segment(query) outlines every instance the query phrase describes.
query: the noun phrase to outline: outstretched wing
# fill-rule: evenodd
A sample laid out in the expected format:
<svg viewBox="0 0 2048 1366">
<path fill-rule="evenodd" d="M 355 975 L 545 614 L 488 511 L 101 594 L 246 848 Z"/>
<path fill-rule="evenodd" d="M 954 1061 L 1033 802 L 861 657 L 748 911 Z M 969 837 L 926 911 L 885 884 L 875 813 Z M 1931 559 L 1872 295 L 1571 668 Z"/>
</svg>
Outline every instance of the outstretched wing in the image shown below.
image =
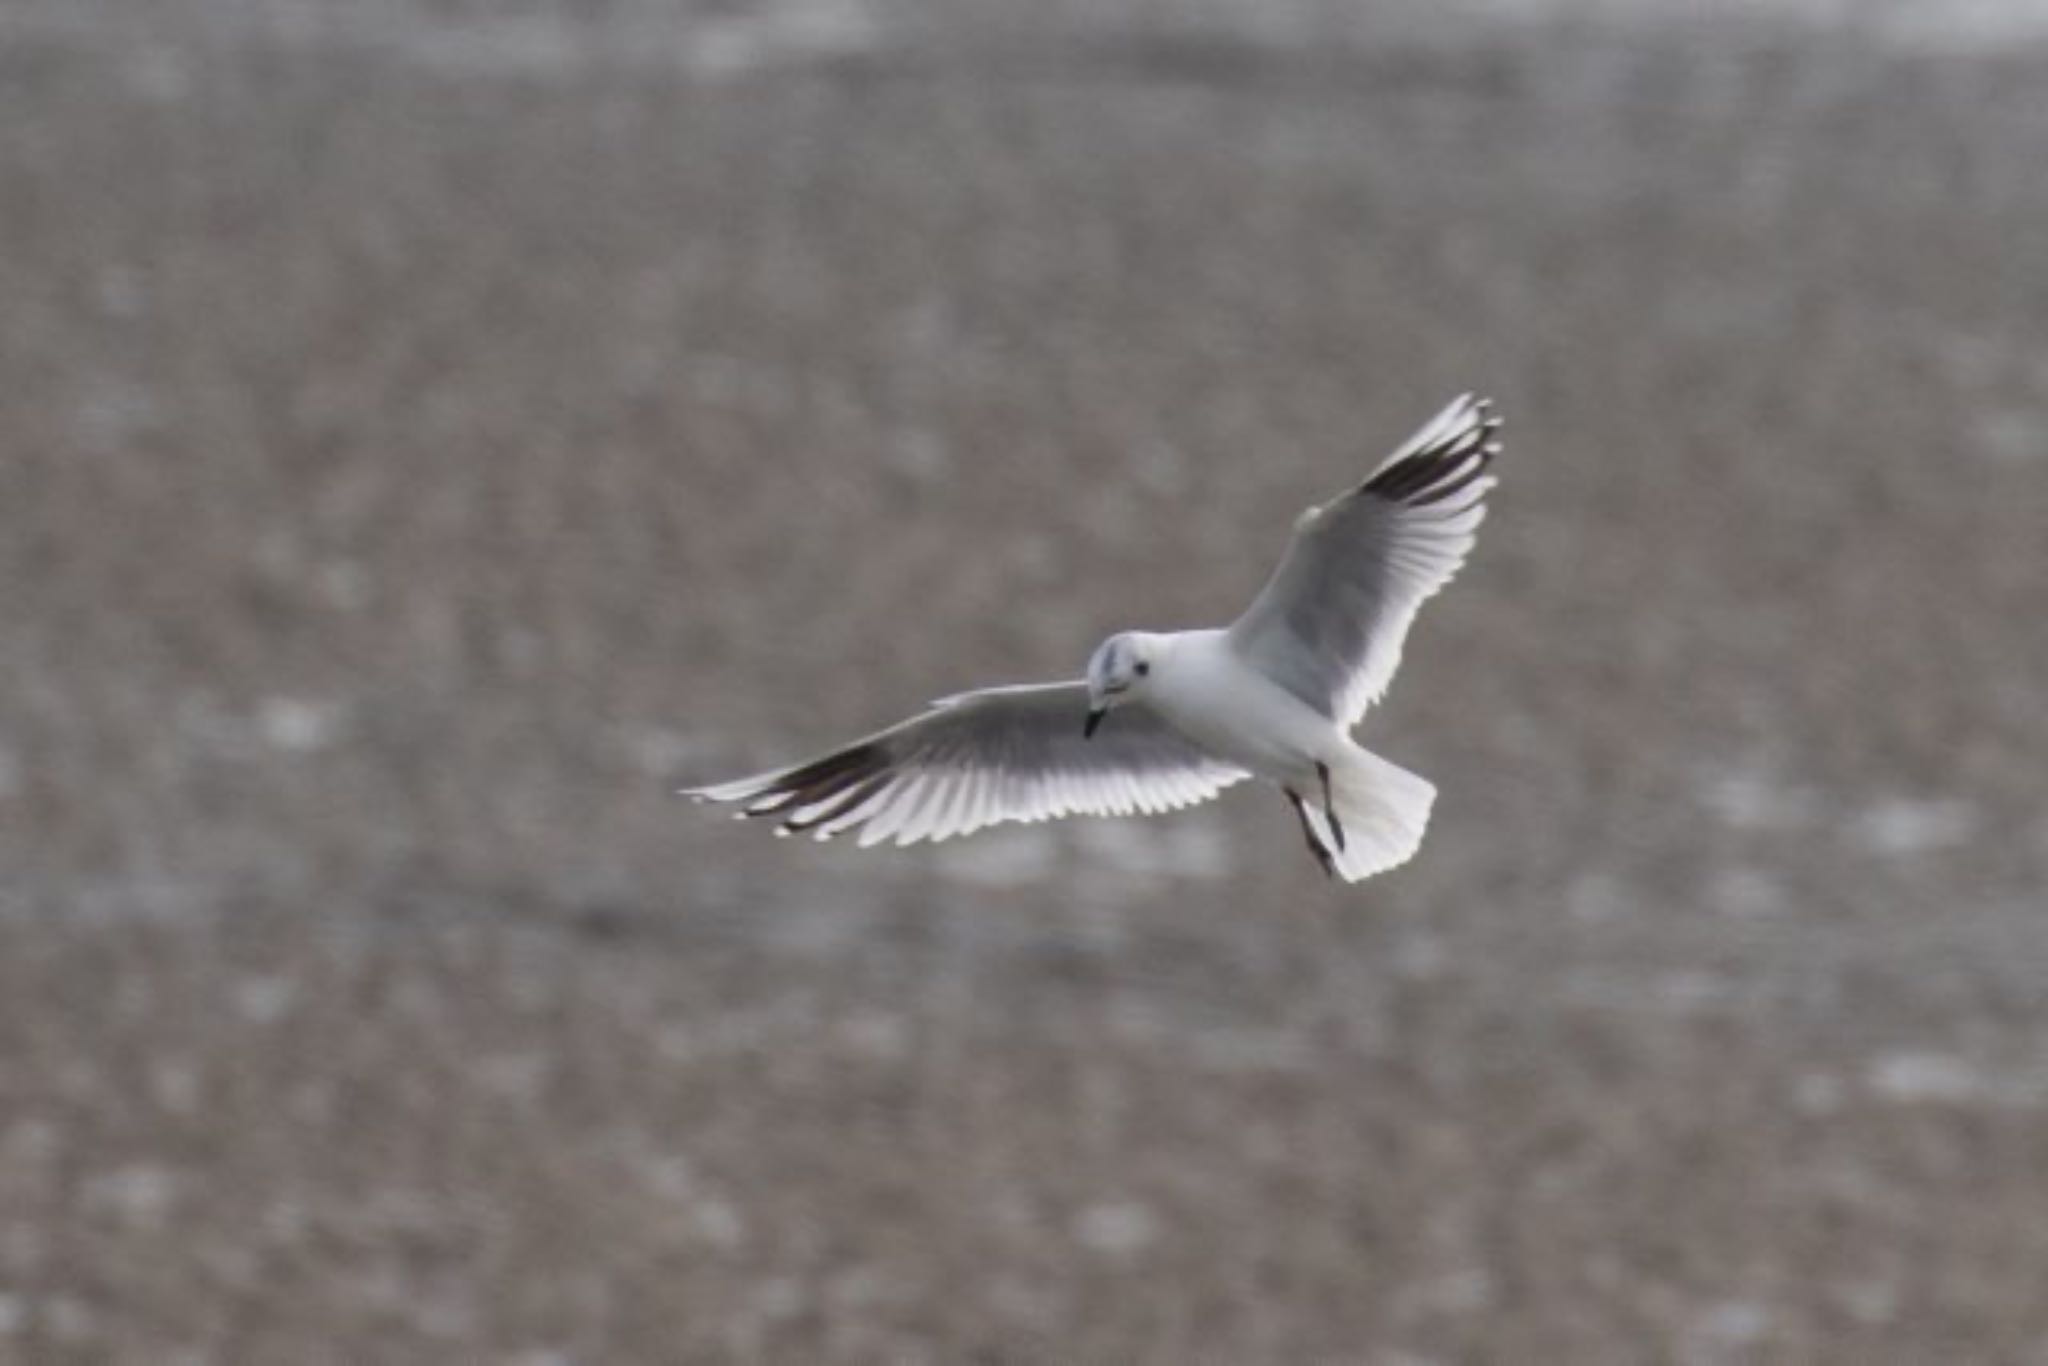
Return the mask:
<svg viewBox="0 0 2048 1366">
<path fill-rule="evenodd" d="M 1393 454 L 1363 483 L 1302 515 L 1277 570 L 1245 613 L 1228 629 L 1228 639 L 1241 658 L 1308 704 L 1349 727 L 1383 694 L 1400 662 L 1404 639 L 1418 607 L 1447 583 L 1463 563 L 1484 514 L 1483 498 L 1496 481 L 1486 470 L 1501 448 L 1495 439 L 1500 423 L 1486 400 L 1462 395 Z"/>
<path fill-rule="evenodd" d="M 1036 821 L 1073 814 L 1118 815 L 1161 812 L 1201 802 L 1250 774 L 1193 746 L 1140 703 L 1110 712 L 1091 740 L 1082 738 L 1089 697 L 1084 682 L 980 690 L 941 700 L 919 716 L 802 765 L 700 789 L 684 789 L 698 800 L 742 803 L 741 817 L 776 817 L 780 833 L 811 831 L 821 840 L 860 826 L 859 844 L 865 848 L 893 836 L 898 845 L 958 836 L 1001 821 Z"/>
</svg>

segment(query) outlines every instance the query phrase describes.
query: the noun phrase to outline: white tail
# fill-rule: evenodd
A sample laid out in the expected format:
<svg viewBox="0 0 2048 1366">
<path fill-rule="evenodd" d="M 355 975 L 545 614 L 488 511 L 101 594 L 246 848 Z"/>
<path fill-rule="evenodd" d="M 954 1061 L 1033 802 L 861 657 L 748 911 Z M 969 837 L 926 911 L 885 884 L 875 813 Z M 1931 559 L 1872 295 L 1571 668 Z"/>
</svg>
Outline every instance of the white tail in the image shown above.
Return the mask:
<svg viewBox="0 0 2048 1366">
<path fill-rule="evenodd" d="M 1338 874 L 1351 883 L 1403 864 L 1415 854 L 1422 840 L 1436 795 L 1435 787 L 1423 778 L 1361 748 L 1354 748 L 1342 763 L 1331 767 L 1331 795 L 1344 836 L 1341 848 L 1328 823 L 1318 791 L 1312 787 L 1302 791 L 1304 808 L 1317 836 L 1328 851 Z"/>
</svg>

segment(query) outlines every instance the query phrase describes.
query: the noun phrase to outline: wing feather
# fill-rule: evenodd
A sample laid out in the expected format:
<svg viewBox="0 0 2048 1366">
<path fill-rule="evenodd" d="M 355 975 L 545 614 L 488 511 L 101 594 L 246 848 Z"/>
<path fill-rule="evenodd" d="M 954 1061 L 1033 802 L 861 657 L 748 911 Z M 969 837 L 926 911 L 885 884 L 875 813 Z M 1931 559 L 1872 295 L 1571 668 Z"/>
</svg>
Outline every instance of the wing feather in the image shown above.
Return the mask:
<svg viewBox="0 0 2048 1366">
<path fill-rule="evenodd" d="M 1499 452 L 1499 420 L 1486 400 L 1464 395 L 1453 402 L 1392 454 L 1364 482 L 1302 515 L 1278 567 L 1251 606 L 1228 630 L 1227 637 L 1239 656 L 1303 701 L 1347 726 L 1354 725 L 1386 689 L 1400 662 L 1405 637 L 1419 607 L 1450 581 L 1464 561 L 1485 513 L 1484 498 L 1496 481 L 1488 469 Z"/>
<path fill-rule="evenodd" d="M 919 716 L 802 764 L 685 792 L 700 800 L 740 804 L 739 816 L 776 818 L 779 833 L 807 832 L 821 840 L 856 829 L 862 848 L 893 839 L 898 845 L 948 838 L 1004 821 L 1034 821 L 1071 814 L 1113 815 L 1163 812 L 1203 801 L 1250 774 L 1195 747 L 1140 703 L 1111 712 L 1091 740 L 1081 734 L 1089 697 L 1084 683 L 986 689 L 940 700 Z"/>
</svg>

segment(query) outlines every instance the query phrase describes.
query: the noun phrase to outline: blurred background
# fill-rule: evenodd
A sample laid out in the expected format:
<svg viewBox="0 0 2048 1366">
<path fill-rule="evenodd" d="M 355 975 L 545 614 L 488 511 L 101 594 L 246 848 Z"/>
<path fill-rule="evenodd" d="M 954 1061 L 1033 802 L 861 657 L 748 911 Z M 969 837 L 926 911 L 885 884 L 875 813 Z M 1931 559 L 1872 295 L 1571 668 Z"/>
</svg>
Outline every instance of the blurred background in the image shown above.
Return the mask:
<svg viewBox="0 0 2048 1366">
<path fill-rule="evenodd" d="M 2048 16 L 2032 4 L 1513 2 L 788 0 L 7 0 L 0 46 L 0 1359 L 27 1361 L 991 1362 L 2048 1362 L 2048 815 L 2041 713 L 2048 663 Z M 1279 797 L 1245 790 L 1171 819 L 1021 828 L 908 852 L 773 840 L 676 799 L 671 790 L 799 757 L 976 684 L 1073 675 L 1108 630 L 1221 623 L 1250 599 L 1300 507 L 1358 477 L 1454 392 L 1491 392 L 1510 424 L 1494 511 L 1467 572 L 1421 616 L 1395 689 L 1360 738 L 1443 790 L 1419 860 L 1356 888 L 1324 882 Z"/>
</svg>

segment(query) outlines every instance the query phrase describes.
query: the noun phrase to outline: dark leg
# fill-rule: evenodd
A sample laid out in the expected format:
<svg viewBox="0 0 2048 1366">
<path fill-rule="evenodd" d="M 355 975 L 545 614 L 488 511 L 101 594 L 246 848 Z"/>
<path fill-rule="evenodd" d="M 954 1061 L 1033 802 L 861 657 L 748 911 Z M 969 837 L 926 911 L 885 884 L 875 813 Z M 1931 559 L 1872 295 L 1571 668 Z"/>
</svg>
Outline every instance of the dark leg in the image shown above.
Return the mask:
<svg viewBox="0 0 2048 1366">
<path fill-rule="evenodd" d="M 1334 879 L 1336 875 L 1333 858 L 1317 837 L 1307 815 L 1303 801 L 1293 789 L 1283 787 L 1283 791 L 1290 802 L 1300 822 L 1305 839 L 1310 851 L 1316 858 L 1328 878 Z"/>
<path fill-rule="evenodd" d="M 1329 767 L 1319 759 L 1315 765 L 1322 783 L 1325 808 L 1325 813 L 1338 849 L 1343 850 L 1346 846 L 1346 836 L 1340 820 L 1335 812 L 1331 794 Z"/>
</svg>

